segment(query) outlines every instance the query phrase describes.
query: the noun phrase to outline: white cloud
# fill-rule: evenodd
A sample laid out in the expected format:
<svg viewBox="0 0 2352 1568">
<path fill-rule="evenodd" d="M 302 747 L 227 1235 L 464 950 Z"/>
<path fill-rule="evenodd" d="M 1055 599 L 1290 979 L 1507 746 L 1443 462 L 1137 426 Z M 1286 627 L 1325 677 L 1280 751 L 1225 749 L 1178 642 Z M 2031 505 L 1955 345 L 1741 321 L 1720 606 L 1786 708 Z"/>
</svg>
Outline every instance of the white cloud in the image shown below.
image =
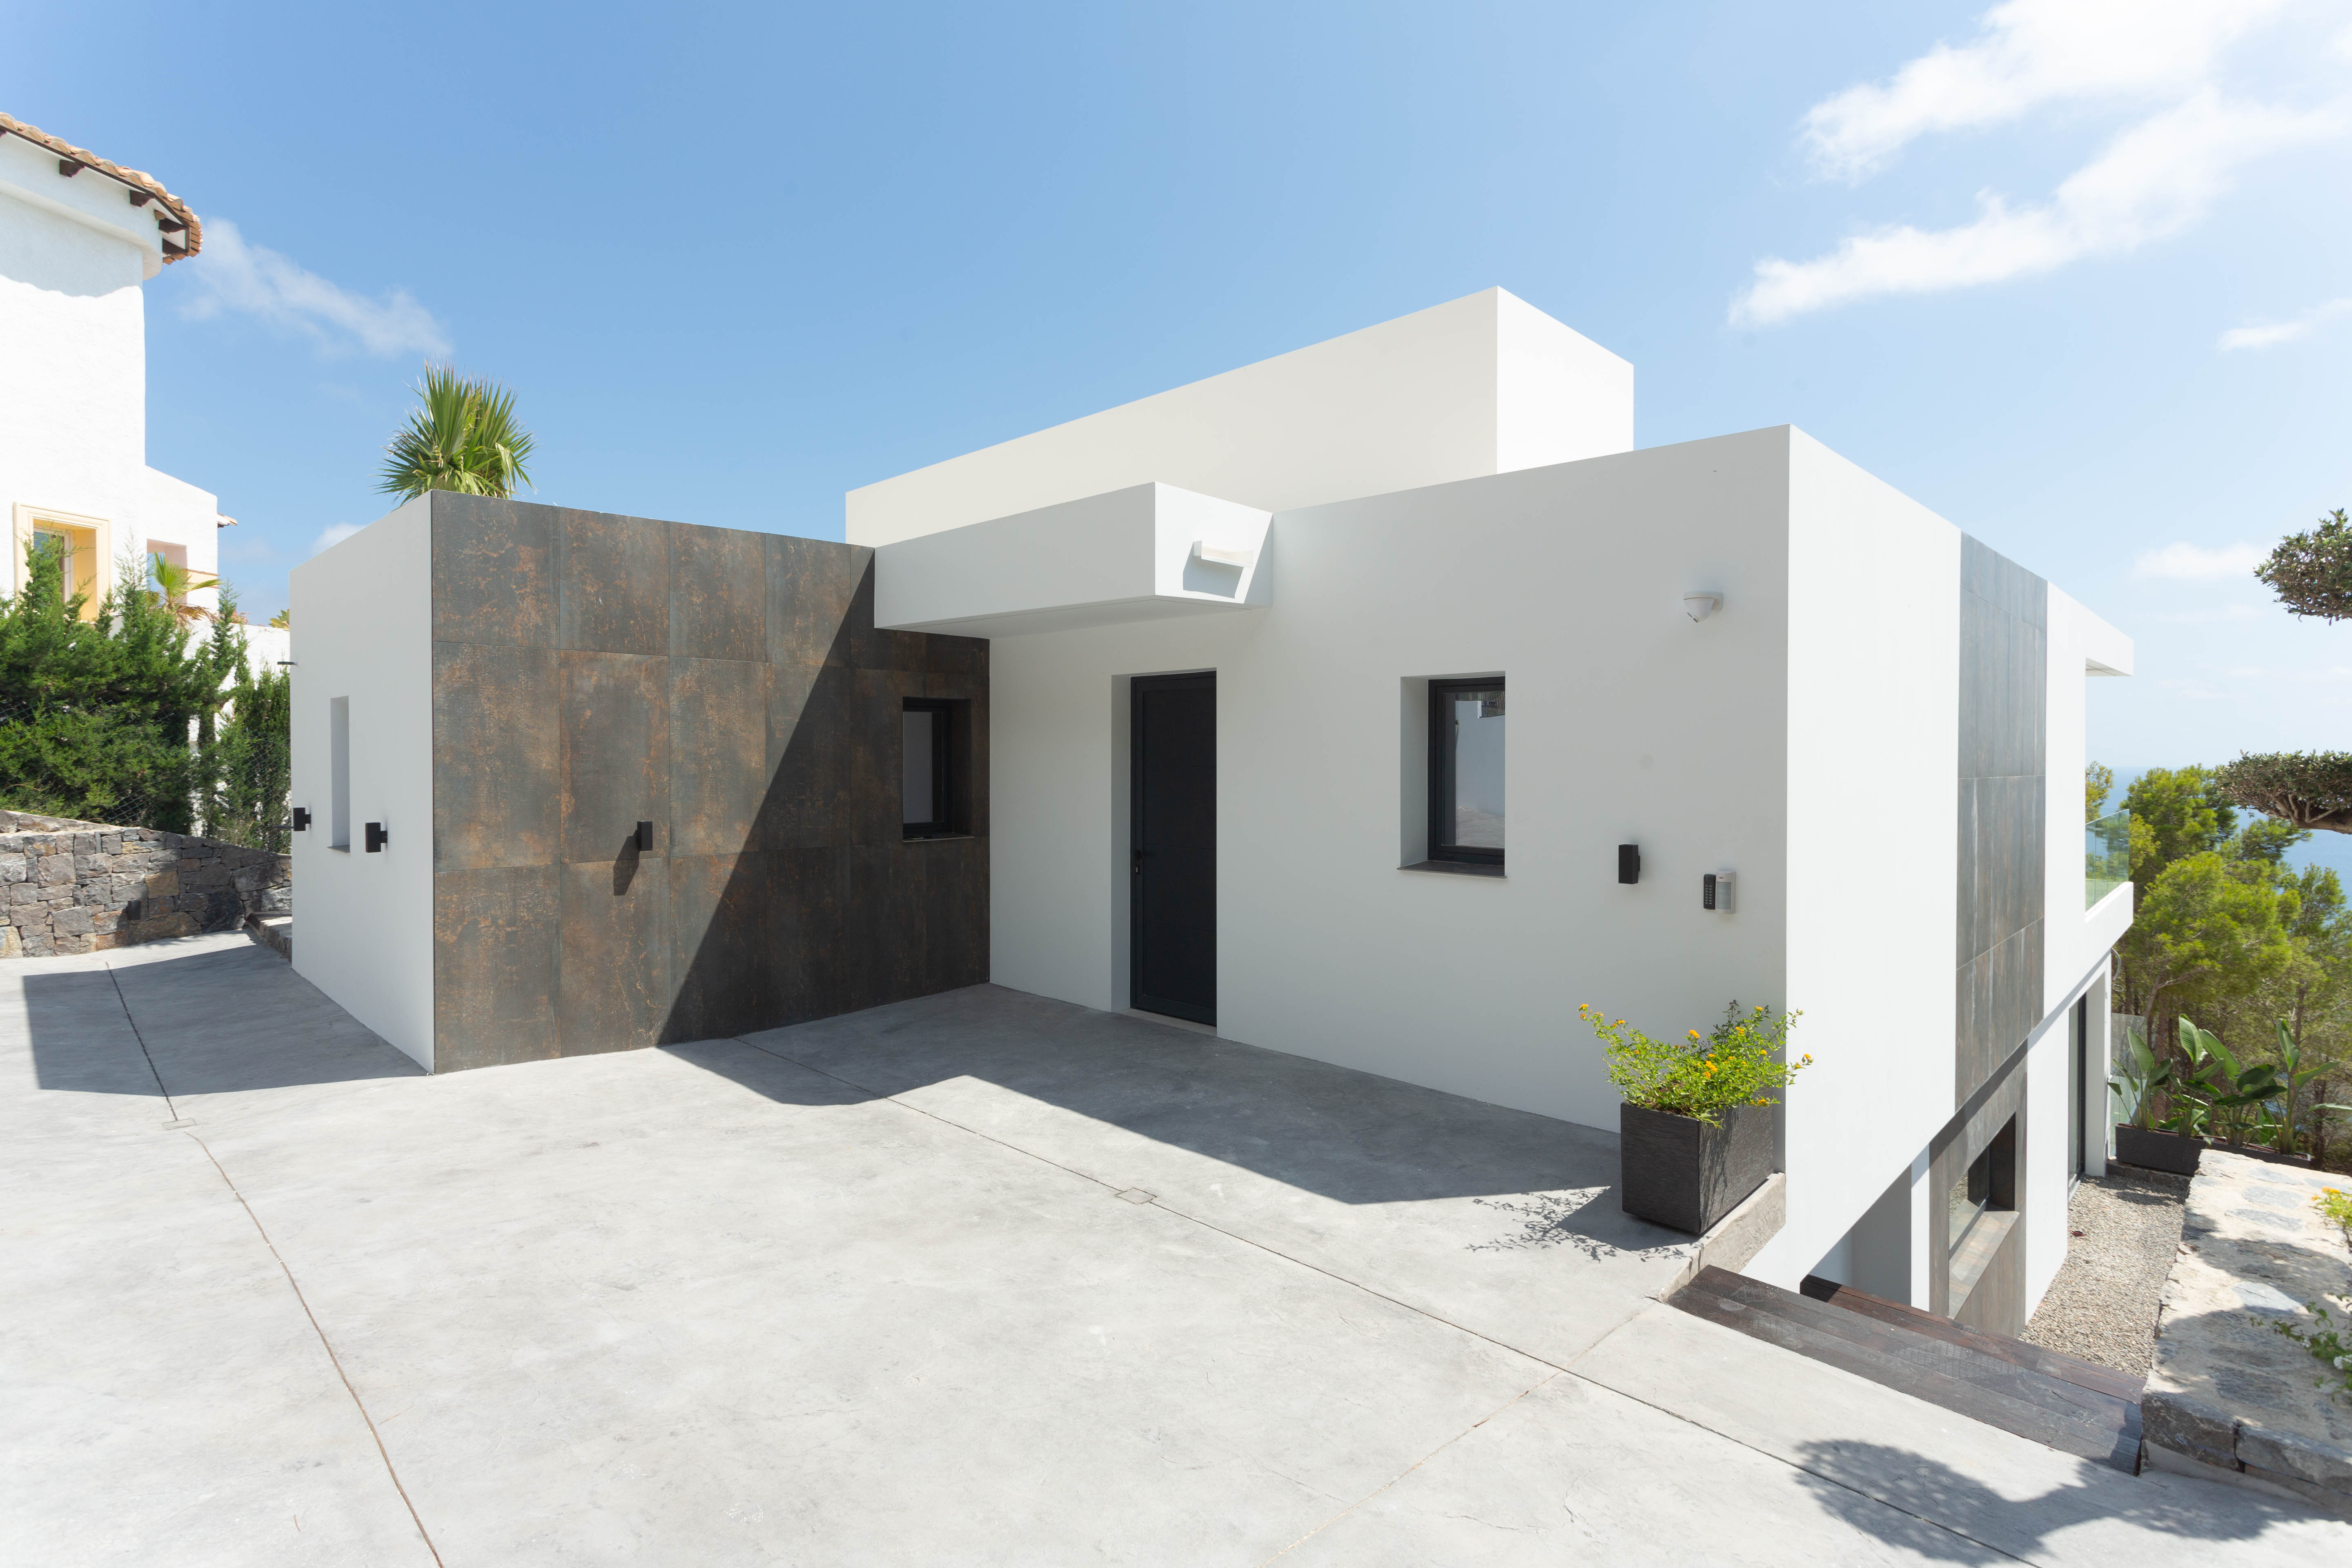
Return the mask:
<svg viewBox="0 0 2352 1568">
<path fill-rule="evenodd" d="M 414 353 L 446 357 L 452 346 L 440 322 L 404 289 L 393 289 L 376 300 L 355 294 L 309 271 L 279 253 L 247 242 L 232 221 L 215 217 L 205 222 L 205 244 L 193 269 L 203 290 L 186 306 L 186 314 L 200 319 L 234 311 L 306 333 L 331 347 L 356 347 L 372 354 L 394 356 Z"/>
<path fill-rule="evenodd" d="M 2140 554 L 2134 563 L 2131 574 L 2139 578 L 2181 581 L 2207 581 L 2245 576 L 2270 553 L 2266 547 L 2243 542 L 2212 549 L 2179 541 Z"/>
<path fill-rule="evenodd" d="M 1756 264 L 1756 280 L 1730 309 L 1734 324 L 1762 325 L 1858 299 L 1985 284 L 2045 272 L 2083 258 L 2123 253 L 2180 231 L 2206 214 L 2241 165 L 2272 152 L 2339 134 L 2347 122 L 2340 108 L 2299 111 L 2226 102 L 2210 89 L 2200 89 L 2186 101 L 2126 129 L 2042 205 L 2014 209 L 1995 194 L 1980 195 L 1981 215 L 1972 223 L 1934 231 L 1901 225 L 1849 238 L 1830 254 L 1801 263 L 1769 257 Z"/>
<path fill-rule="evenodd" d="M 322 529 L 313 541 L 310 552 L 312 557 L 358 533 L 364 525 L 349 523 L 336 523 Z"/>
<path fill-rule="evenodd" d="M 2253 324 L 2223 331 L 2217 342 L 2218 352 L 2268 348 L 2307 336 L 2322 324 L 2352 310 L 2352 297 L 2326 301 L 2286 321 Z"/>
<path fill-rule="evenodd" d="M 2044 104 L 2076 99 L 2175 96 L 2202 84 L 2221 52 L 2240 36 L 2285 7 L 2285 0 L 2009 0 L 1984 14 L 1977 39 L 1959 47 L 1941 44 L 1904 66 L 1889 81 L 1850 88 L 1813 107 L 1804 121 L 1803 134 L 1815 166 L 1824 174 L 1854 180 L 1885 166 L 1909 142 L 1924 134 L 1986 126 L 2014 120 Z"/>
</svg>

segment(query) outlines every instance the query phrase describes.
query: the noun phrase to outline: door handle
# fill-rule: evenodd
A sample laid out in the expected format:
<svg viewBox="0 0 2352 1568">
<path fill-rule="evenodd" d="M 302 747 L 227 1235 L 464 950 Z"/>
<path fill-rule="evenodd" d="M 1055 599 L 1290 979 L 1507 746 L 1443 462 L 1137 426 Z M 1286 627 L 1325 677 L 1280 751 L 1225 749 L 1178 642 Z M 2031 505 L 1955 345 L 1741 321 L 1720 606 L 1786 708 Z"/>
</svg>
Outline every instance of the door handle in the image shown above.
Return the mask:
<svg viewBox="0 0 2352 1568">
<path fill-rule="evenodd" d="M 1145 851 L 1137 847 L 1131 851 L 1131 875 L 1139 876 L 1143 868 L 1143 861 Z"/>
</svg>

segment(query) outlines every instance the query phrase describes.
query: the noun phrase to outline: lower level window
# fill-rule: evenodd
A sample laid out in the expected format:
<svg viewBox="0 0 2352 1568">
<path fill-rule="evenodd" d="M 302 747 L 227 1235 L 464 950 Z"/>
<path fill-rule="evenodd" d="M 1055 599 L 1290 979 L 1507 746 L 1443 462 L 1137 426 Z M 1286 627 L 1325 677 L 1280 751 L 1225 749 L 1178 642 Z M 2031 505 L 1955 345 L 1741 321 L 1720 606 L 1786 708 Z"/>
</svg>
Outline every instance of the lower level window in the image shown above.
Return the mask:
<svg viewBox="0 0 2352 1568">
<path fill-rule="evenodd" d="M 1430 683 L 1431 756 L 1429 858 L 1500 866 L 1505 853 L 1505 691 L 1503 680 L 1496 678 L 1473 680 L 1434 680 Z"/>
</svg>

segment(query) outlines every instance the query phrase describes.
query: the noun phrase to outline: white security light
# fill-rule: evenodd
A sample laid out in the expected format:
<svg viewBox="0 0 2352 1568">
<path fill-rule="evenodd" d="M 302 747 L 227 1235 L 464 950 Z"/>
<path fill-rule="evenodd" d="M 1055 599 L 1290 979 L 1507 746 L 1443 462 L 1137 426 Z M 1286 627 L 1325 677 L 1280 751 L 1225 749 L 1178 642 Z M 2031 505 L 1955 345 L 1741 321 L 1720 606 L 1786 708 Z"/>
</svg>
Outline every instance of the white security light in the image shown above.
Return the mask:
<svg viewBox="0 0 2352 1568">
<path fill-rule="evenodd" d="M 1686 614 L 1693 622 L 1702 622 L 1722 606 L 1722 595 L 1705 592 L 1685 593 L 1682 602 Z"/>
</svg>

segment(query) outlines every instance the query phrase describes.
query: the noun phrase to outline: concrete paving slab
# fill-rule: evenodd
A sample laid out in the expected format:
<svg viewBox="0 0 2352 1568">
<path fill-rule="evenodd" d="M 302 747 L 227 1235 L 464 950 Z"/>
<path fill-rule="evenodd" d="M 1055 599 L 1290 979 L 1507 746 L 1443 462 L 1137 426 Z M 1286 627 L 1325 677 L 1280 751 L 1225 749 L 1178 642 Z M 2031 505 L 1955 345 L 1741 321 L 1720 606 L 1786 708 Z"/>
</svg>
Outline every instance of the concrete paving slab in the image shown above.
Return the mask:
<svg viewBox="0 0 2352 1568">
<path fill-rule="evenodd" d="M 790 1042 L 824 1069 L 735 1040 L 425 1078 L 257 949 L 202 938 L 177 951 L 0 967 L 0 1559 L 43 1563 L 432 1562 L 408 1500 L 445 1563 L 1331 1563 L 1980 1562 L 2323 1561 L 2344 1548 L 2294 1510 L 2193 1482 L 2116 1478 L 1776 1351 L 1638 1301 L 1637 1287 L 1680 1266 L 1561 1197 L 1606 1186 L 1597 1135 L 1175 1030 L 983 991 L 848 1020 Z M 1592 1348 L 1570 1376 L 1502 1341 Z M 957 1008 L 972 1013 L 974 1043 L 956 1053 Z M 164 1087 L 193 1126 L 165 1131 Z"/>
<path fill-rule="evenodd" d="M 1570 1374 L 1559 1374 L 1284 1555 L 1284 1568 L 1456 1568 L 1462 1564 L 1642 1563 L 1665 1568 L 1718 1568 L 1722 1565 L 1903 1564 L 2006 1560 L 1887 1507 L 1859 1497 L 1826 1507 L 1811 1477 L 1774 1458 Z"/>
<path fill-rule="evenodd" d="M 104 965 L 68 962 L 10 975 L 0 1002 L 0 1561 L 30 1563 L 430 1563 L 431 1557 L 390 1479 L 363 1420 L 278 1264 L 221 1174 L 188 1132 L 164 1130 L 165 1107 Z"/>
<path fill-rule="evenodd" d="M 315 1102 L 302 1119 L 256 1118 L 217 1133 L 217 1147 L 307 1289 L 446 1560 L 522 1564 L 662 1551 L 677 1562 L 1241 1562 L 1263 1557 L 1528 1387 L 1548 1371 L 1525 1358 L 1051 1165 L 730 1041 L 350 1088 L 351 1114 Z"/>
<path fill-rule="evenodd" d="M 1692 1239 L 1629 1216 L 1618 1206 L 1616 1138 L 1604 1132 L 1119 1015 L 984 985 L 747 1037 L 751 1044 L 1119 1187 L 1147 1190 L 1170 1208 L 1557 1364 L 1565 1364 L 1673 1282 L 1692 1253 Z"/>
<path fill-rule="evenodd" d="M 2075 1458 L 1660 1304 L 1646 1310 L 1574 1363 L 1574 1374 L 1786 1462 L 1804 1473 L 1822 1507 L 1880 1538 L 1930 1555 L 1951 1551 L 1947 1537 L 1963 1537 L 1979 1544 L 1949 1561 L 1996 1562 L 2005 1555 L 2040 1563 L 2103 1568 L 2127 1562 L 2140 1568 L 2342 1560 L 2352 1549 L 2352 1526 L 2210 1483 L 2151 1474 L 2132 1478 L 2092 1461 Z M 1886 1506 L 1915 1523 L 1887 1535 L 1883 1515 L 1867 1504 Z"/>
</svg>

